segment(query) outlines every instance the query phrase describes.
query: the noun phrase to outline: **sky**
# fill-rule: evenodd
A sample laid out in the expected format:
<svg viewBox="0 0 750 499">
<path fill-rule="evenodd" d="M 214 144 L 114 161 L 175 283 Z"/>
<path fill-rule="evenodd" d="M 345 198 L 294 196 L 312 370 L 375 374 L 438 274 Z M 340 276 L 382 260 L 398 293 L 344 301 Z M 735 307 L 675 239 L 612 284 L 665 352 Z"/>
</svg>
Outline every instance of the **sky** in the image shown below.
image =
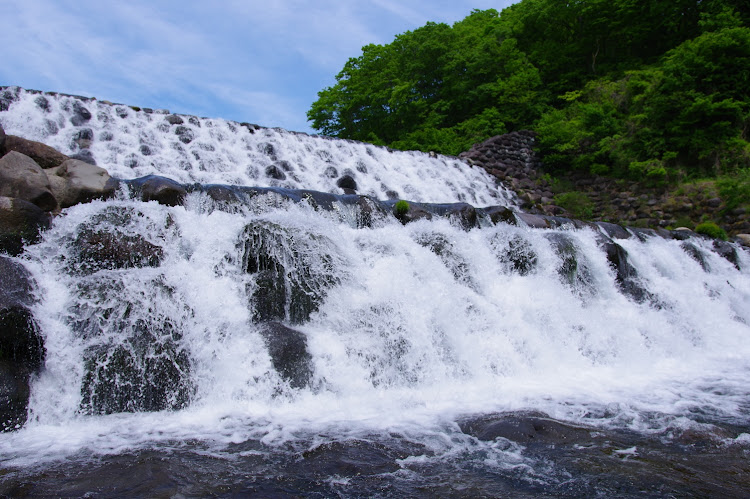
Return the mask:
<svg viewBox="0 0 750 499">
<path fill-rule="evenodd" d="M 396 35 L 423 26 L 429 21 L 452 24 L 466 17 L 474 9 L 504 9 L 515 0 L 155 0 L 3 0 L 0 21 L 0 47 L 4 47 L 0 67 L 0 85 L 17 85 L 25 88 L 81 95 L 124 104 L 237 121 L 312 133 L 305 114 L 321 89 L 335 84 L 335 77 L 350 57 L 358 57 L 364 44 L 389 44 Z"/>
</svg>

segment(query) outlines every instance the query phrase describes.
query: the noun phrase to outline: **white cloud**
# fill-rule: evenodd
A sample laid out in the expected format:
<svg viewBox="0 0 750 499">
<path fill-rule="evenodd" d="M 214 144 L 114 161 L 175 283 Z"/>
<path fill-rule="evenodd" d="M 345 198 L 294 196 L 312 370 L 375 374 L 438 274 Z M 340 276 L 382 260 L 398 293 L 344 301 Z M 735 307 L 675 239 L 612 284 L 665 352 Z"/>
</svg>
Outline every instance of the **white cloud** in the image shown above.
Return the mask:
<svg viewBox="0 0 750 499">
<path fill-rule="evenodd" d="M 16 84 L 37 89 L 81 94 L 148 107 L 169 107 L 176 111 L 251 121 L 262 125 L 307 130 L 305 114 L 317 92 L 330 83 L 349 57 L 359 56 L 361 47 L 370 43 L 389 43 L 395 35 L 418 27 L 431 20 L 452 23 L 465 17 L 474 6 L 500 8 L 509 2 L 476 1 L 372 0 L 353 2 L 349 0 L 216 0 L 209 2 L 182 0 L 131 0 L 127 2 L 100 0 L 6 0 L 0 20 L 0 45 L 6 47 L 0 71 L 0 84 Z"/>
</svg>

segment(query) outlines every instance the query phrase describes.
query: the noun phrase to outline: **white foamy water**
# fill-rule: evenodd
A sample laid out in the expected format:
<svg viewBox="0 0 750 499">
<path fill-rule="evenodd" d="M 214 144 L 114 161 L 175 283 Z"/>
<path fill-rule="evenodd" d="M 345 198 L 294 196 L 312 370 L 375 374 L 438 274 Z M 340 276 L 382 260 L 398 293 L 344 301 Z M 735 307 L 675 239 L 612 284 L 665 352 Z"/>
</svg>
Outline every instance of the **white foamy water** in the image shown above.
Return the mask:
<svg viewBox="0 0 750 499">
<path fill-rule="evenodd" d="M 81 450 L 116 453 L 157 443 L 196 439 L 221 445 L 256 438 L 272 446 L 314 432 L 349 434 L 392 429 L 434 440 L 434 432 L 459 415 L 535 408 L 558 418 L 646 430 L 659 428 L 709 412 L 717 418 L 747 420 L 750 399 L 747 382 L 750 371 L 750 257 L 740 251 L 741 270 L 712 251 L 710 241 L 693 240 L 705 256 L 707 272 L 675 240 L 621 240 L 652 299 L 639 305 L 621 293 L 593 230 L 545 231 L 503 225 L 466 232 L 444 220 L 401 225 L 393 220 L 369 229 L 355 229 L 332 213 L 319 213 L 302 204 L 231 214 L 216 210 L 200 194 L 193 194 L 184 208 L 128 201 L 98 202 L 70 208 L 22 260 L 38 282 L 41 301 L 34 312 L 48 345 L 45 369 L 33 385 L 29 423 L 20 431 L 0 435 L 0 453 L 9 465 L 59 458 Z M 242 266 L 247 226 L 275 227 L 290 237 L 289 275 L 333 276 L 320 286 L 325 296 L 307 321 L 291 326 L 305 335 L 313 374 L 308 386 L 293 389 L 274 368 L 254 317 L 251 295 L 260 278 Z M 124 344 L 143 330 L 151 330 L 159 342 L 168 335 L 189 359 L 190 400 L 182 410 L 90 415 L 82 394 L 92 353 Z M 79 273 L 73 249 L 83 227 L 115 232 L 122 238 L 139 235 L 164 250 L 160 266 Z M 573 280 L 560 274 L 565 259 L 550 241 L 560 235 L 575 248 L 577 267 Z M 522 241 L 535 262 L 523 276 L 507 261 L 508 248 Z"/>
<path fill-rule="evenodd" d="M 595 230 L 539 230 L 503 224 L 466 231 L 441 218 L 402 225 L 393 218 L 376 219 L 372 228 L 355 228 L 352 206 L 325 211 L 258 195 L 250 206 L 223 211 L 204 194 L 192 193 L 179 208 L 122 199 L 76 206 L 63 211 L 42 240 L 18 259 L 35 277 L 39 302 L 33 311 L 48 349 L 44 369 L 33 382 L 28 423 L 19 431 L 0 434 L 0 462 L 13 467 L 89 454 L 114 454 L 155 446 L 187 445 L 219 455 L 227 445 L 253 439 L 274 447 L 300 439 L 312 442 L 394 431 L 440 455 L 458 455 L 476 442 L 455 427 L 457 417 L 502 411 L 537 410 L 567 421 L 647 431 L 714 421 L 747 422 L 750 411 L 750 255 L 737 247 L 739 268 L 715 252 L 711 241 L 695 238 L 689 241 L 705 259 L 702 267 L 680 241 L 657 238 L 619 240 L 638 276 L 634 281 L 645 291 L 642 303 L 622 292 Z M 92 117 L 76 128 L 70 121 L 76 99 L 20 92 L 0 118 L 6 132 L 44 141 L 68 153 L 81 152 L 74 138 L 84 128 L 95 137 L 88 145 L 97 162 L 122 179 L 157 173 L 184 182 L 297 187 L 340 193 L 326 170 L 334 166 L 337 176 L 353 172 L 360 192 L 384 199 L 389 189 L 411 200 L 446 202 L 466 201 L 478 205 L 506 204 L 507 198 L 484 173 L 454 159 L 388 151 L 381 148 L 266 129 L 254 131 L 220 119 L 184 119 L 194 138 L 184 144 L 162 114 L 149 114 L 95 101 L 84 102 Z M 279 321 L 301 333 L 307 344 L 309 371 L 297 385 L 276 368 L 262 333 L 264 314 L 281 314 Z M 523 462 L 517 449 L 489 443 L 483 466 L 513 466 Z M 117 265 L 122 253 L 102 254 L 86 241 L 121 241 L 134 255 Z M 284 181 L 269 179 L 265 169 L 284 160 L 292 167 Z M 264 313 L 264 289 L 285 305 Z M 275 272 L 284 279 L 285 289 L 268 280 Z M 173 409 L 144 411 L 151 403 Z"/>
<path fill-rule="evenodd" d="M 145 113 L 124 105 L 114 105 L 93 99 L 86 101 L 67 96 L 31 93 L 17 87 L 10 87 L 4 91 L 13 97 L 6 112 L 0 112 L 0 123 L 7 133 L 48 144 L 68 155 L 89 151 L 98 165 L 107 169 L 113 177 L 128 179 L 154 174 L 162 175 L 182 183 L 222 184 L 316 190 L 324 192 L 342 193 L 336 182 L 347 174 L 357 183 L 357 192 L 379 199 L 398 198 L 421 202 L 466 202 L 478 206 L 501 205 L 512 206 L 514 196 L 480 168 L 474 168 L 455 158 L 412 152 L 393 151 L 368 144 L 323 138 L 276 129 L 247 127 L 227 120 L 179 116 L 180 123 L 171 124 L 162 112 Z M 81 118 L 76 106 L 87 111 L 91 118 Z"/>
</svg>

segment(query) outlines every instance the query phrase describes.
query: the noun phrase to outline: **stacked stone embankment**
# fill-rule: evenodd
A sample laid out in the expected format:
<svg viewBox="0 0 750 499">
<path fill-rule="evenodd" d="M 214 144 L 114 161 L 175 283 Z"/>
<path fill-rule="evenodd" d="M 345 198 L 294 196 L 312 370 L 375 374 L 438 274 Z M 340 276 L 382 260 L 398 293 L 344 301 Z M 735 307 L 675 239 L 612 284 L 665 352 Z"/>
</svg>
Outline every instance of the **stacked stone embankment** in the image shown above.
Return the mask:
<svg viewBox="0 0 750 499">
<path fill-rule="evenodd" d="M 636 182 L 575 172 L 547 174 L 543 168 L 543 161 L 535 151 L 535 134 L 530 131 L 518 131 L 488 139 L 459 156 L 474 164 L 479 165 L 516 192 L 523 203 L 522 207 L 529 212 L 564 216 L 581 217 L 576 213 L 570 213 L 555 202 L 566 192 L 582 193 L 582 198 L 590 207 L 590 220 L 608 221 L 628 226 L 647 228 L 674 228 L 682 226 L 694 226 L 704 220 L 714 221 L 733 236 L 750 233 L 750 213 L 743 207 L 728 210 L 712 182 L 686 184 L 676 189 L 668 187 L 650 187 Z"/>
</svg>

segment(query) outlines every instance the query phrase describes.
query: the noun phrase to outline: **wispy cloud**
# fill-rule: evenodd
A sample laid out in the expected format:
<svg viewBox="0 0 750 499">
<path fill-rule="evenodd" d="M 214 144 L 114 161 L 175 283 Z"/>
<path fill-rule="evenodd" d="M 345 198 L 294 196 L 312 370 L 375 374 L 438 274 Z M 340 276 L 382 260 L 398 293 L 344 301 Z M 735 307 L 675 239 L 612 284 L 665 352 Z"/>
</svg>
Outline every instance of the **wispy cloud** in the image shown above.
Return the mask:
<svg viewBox="0 0 750 499">
<path fill-rule="evenodd" d="M 100 0 L 5 0 L 0 21 L 0 46 L 6 47 L 0 70 L 0 84 L 16 84 L 33 88 L 82 94 L 147 107 L 169 107 L 175 111 L 251 121 L 264 125 L 307 130 L 305 113 L 318 91 L 333 82 L 333 78 L 349 57 L 356 57 L 367 43 L 389 43 L 396 34 L 416 28 L 430 20 L 453 23 L 467 15 L 474 6 L 500 8 L 512 2 L 434 0 L 365 0 L 354 2 L 347 0 L 216 0 L 209 2 L 182 0 L 131 0 L 127 2 Z"/>
</svg>

